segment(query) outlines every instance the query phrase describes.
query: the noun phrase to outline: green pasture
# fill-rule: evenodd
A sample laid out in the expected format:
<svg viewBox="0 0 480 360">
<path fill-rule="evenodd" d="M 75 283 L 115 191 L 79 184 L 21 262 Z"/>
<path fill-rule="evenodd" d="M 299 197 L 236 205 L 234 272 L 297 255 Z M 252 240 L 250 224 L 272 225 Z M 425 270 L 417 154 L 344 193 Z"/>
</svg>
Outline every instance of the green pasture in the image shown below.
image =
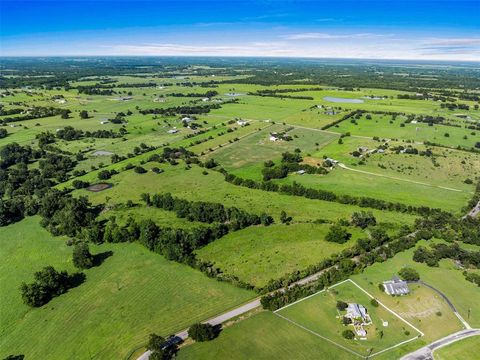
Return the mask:
<svg viewBox="0 0 480 360">
<path fill-rule="evenodd" d="M 331 225 L 322 224 L 296 223 L 289 225 L 278 224 L 267 227 L 252 227 L 232 233 L 210 244 L 196 252 L 198 257 L 202 260 L 211 262 L 225 273 L 236 276 L 241 280 L 259 287 L 265 286 L 269 280 L 275 279 L 318 263 L 322 260 L 353 245 L 358 238 L 368 235 L 355 228 L 347 229 L 352 234 L 352 238 L 344 244 L 339 244 L 325 241 L 325 237 Z"/>
<path fill-rule="evenodd" d="M 187 266 L 165 260 L 162 256 L 148 251 L 140 244 L 106 244 L 99 246 L 91 246 L 92 253 L 114 252 L 100 266 L 85 271 L 86 282 L 39 308 L 30 308 L 23 304 L 18 288 L 23 281 L 28 282 L 33 281 L 33 273 L 48 265 L 52 265 L 59 270 L 75 271 L 71 261 L 71 249 L 65 245 L 65 238 L 55 238 L 39 226 L 39 218 L 33 217 L 2 229 L 0 236 L 0 253 L 3 260 L 0 266 L 0 324 L 0 358 L 12 354 L 24 354 L 26 359 L 122 359 L 133 349 L 144 344 L 149 334 L 155 332 L 165 336 L 189 326 L 193 322 L 203 320 L 242 303 L 254 297 L 254 293 L 211 279 Z"/>
</svg>

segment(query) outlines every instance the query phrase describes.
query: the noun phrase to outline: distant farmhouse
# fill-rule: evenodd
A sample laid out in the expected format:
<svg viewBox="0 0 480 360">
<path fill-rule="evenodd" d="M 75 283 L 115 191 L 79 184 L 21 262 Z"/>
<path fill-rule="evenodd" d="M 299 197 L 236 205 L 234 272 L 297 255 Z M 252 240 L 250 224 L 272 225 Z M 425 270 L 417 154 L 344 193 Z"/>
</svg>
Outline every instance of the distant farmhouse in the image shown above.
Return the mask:
<svg viewBox="0 0 480 360">
<path fill-rule="evenodd" d="M 397 276 L 396 275 L 391 279 L 393 280 L 384 281 L 383 284 L 384 291 L 389 295 L 395 296 L 399 296 L 409 294 L 409 289 L 408 284 L 406 281 L 402 280 Z"/>
</svg>

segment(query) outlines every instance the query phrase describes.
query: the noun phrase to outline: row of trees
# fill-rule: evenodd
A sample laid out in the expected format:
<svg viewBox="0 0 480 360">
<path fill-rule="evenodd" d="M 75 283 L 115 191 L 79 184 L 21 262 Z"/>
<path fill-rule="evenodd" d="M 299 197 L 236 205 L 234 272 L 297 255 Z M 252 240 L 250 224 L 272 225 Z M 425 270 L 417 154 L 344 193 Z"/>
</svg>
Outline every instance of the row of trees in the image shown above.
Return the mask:
<svg viewBox="0 0 480 360">
<path fill-rule="evenodd" d="M 174 211 L 178 217 L 187 219 L 190 221 L 196 221 L 208 223 L 216 222 L 228 225 L 229 229 L 236 230 L 241 229 L 253 225 L 263 224 L 267 226 L 273 223 L 273 218 L 265 213 L 259 216 L 254 214 L 247 213 L 246 211 L 233 207 L 225 207 L 223 204 L 210 202 L 195 202 L 173 197 L 170 193 L 162 194 L 155 194 L 152 196 L 147 193 L 141 195 L 142 200 L 149 206 L 153 206 L 159 208 L 170 211 Z"/>
<path fill-rule="evenodd" d="M 425 263 L 429 266 L 438 266 L 438 262 L 442 259 L 447 259 L 445 258 L 456 260 L 462 263 L 465 267 L 472 266 L 479 269 L 480 265 L 480 251 L 470 251 L 463 249 L 456 243 L 449 245 L 441 243 L 439 244 L 433 244 L 430 249 L 422 246 L 416 249 L 413 256 L 413 260 L 417 262 Z"/>
<path fill-rule="evenodd" d="M 434 209 L 427 207 L 416 207 L 399 203 L 395 203 L 367 197 L 356 197 L 348 195 L 338 195 L 332 192 L 318 189 L 308 188 L 294 181 L 291 185 L 287 184 L 277 184 L 270 181 L 257 182 L 250 179 L 243 179 L 233 174 L 229 174 L 224 170 L 222 170 L 226 181 L 235 185 L 251 188 L 291 195 L 305 197 L 310 199 L 314 199 L 341 203 L 377 209 L 422 215 L 426 215 L 442 211 L 439 209 Z"/>
</svg>

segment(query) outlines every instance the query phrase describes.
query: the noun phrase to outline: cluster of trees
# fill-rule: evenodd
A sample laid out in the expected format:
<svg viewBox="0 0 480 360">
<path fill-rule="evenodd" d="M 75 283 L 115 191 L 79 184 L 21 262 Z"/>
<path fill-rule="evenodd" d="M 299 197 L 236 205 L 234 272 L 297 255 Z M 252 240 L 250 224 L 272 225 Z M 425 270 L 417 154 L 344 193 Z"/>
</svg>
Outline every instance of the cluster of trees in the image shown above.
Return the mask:
<svg viewBox="0 0 480 360">
<path fill-rule="evenodd" d="M 49 302 L 53 298 L 58 296 L 66 292 L 71 288 L 77 286 L 84 281 L 85 277 L 84 273 L 79 273 L 71 275 L 64 271 L 59 272 L 51 266 L 47 266 L 34 274 L 35 281 L 29 284 L 25 283 L 21 284 L 20 289 L 22 298 L 25 304 L 32 307 L 39 307 Z"/>
<path fill-rule="evenodd" d="M 105 130 L 87 131 L 86 132 L 82 130 L 76 129 L 71 126 L 67 126 L 62 129 L 59 129 L 56 133 L 56 137 L 63 140 L 70 141 L 81 139 L 85 137 L 102 138 L 117 138 L 121 137 L 127 133 L 126 129 L 120 128 L 119 132 L 117 133 L 111 130 Z"/>
<path fill-rule="evenodd" d="M 214 97 L 218 95 L 218 93 L 219 92 L 211 90 L 213 91 L 207 91 L 204 93 L 171 93 L 167 94 L 167 96 L 178 97 L 196 97 L 209 98 Z"/>
<path fill-rule="evenodd" d="M 210 224 L 214 222 L 228 225 L 228 229 L 236 230 L 255 225 L 262 224 L 267 226 L 273 223 L 273 218 L 264 213 L 259 216 L 234 207 L 225 207 L 223 204 L 210 202 L 195 202 L 173 197 L 170 193 L 162 194 L 156 194 L 152 195 L 145 193 L 141 197 L 144 202 L 149 206 L 153 206 L 159 208 L 170 211 L 174 211 L 178 217 L 187 219 L 190 221 L 196 221 L 208 223 Z"/>
<path fill-rule="evenodd" d="M 472 272 L 466 272 L 466 271 L 462 274 L 464 274 L 466 280 L 471 282 L 477 285 L 478 286 L 480 286 L 480 275 Z"/>
<path fill-rule="evenodd" d="M 17 108 L 5 109 L 3 104 L 0 104 L 0 116 L 11 115 L 19 114 L 23 112 L 25 110 L 22 108 Z"/>
<path fill-rule="evenodd" d="M 140 113 L 144 115 L 151 114 L 156 114 L 166 116 L 175 116 L 179 114 L 202 114 L 210 112 L 213 109 L 218 109 L 222 107 L 218 104 L 205 104 L 207 105 L 185 106 L 181 106 L 165 108 L 159 108 L 147 109 L 139 110 Z"/>
<path fill-rule="evenodd" d="M 275 166 L 274 162 L 270 160 L 264 163 L 264 167 L 262 170 L 263 180 L 268 181 L 272 179 L 278 179 L 285 178 L 289 172 L 293 172 L 302 170 L 309 174 L 323 174 L 328 173 L 326 169 L 322 167 L 317 167 L 306 164 L 300 164 L 303 160 L 300 154 L 300 150 L 296 149 L 294 153 L 286 152 L 282 154 L 282 159 L 280 165 Z"/>
<path fill-rule="evenodd" d="M 441 108 L 446 108 L 449 110 L 456 110 L 454 109 L 467 110 L 467 112 L 470 108 L 469 105 L 460 103 L 442 103 L 441 106 Z"/>
<path fill-rule="evenodd" d="M 78 85 L 77 90 L 79 94 L 94 95 L 111 95 L 116 94 L 116 92 L 110 88 L 101 88 L 97 85 L 94 86 L 79 86 Z M 114 86 L 109 86 L 112 87 Z"/>
<path fill-rule="evenodd" d="M 66 109 L 61 109 L 53 107 L 41 107 L 35 106 L 26 110 L 25 109 L 25 114 L 20 116 L 10 117 L 6 117 L 0 120 L 0 124 L 6 124 L 12 122 L 16 122 L 53 116 L 67 114 L 67 118 L 70 110 Z"/>
<path fill-rule="evenodd" d="M 431 245 L 431 249 L 421 246 L 414 251 L 413 260 L 417 262 L 425 263 L 429 266 L 438 266 L 438 262 L 442 259 L 447 259 L 445 258 L 456 260 L 462 263 L 465 267 L 471 266 L 476 268 L 480 268 L 480 251 L 470 251 L 463 249 L 456 243 L 449 245 L 440 243 Z"/>
<path fill-rule="evenodd" d="M 294 182 L 291 184 L 277 184 L 270 181 L 257 182 L 250 179 L 243 179 L 233 174 L 229 174 L 223 168 L 222 172 L 226 181 L 235 185 L 240 186 L 291 195 L 296 196 L 302 196 L 311 199 L 315 199 L 353 205 L 370 208 L 422 215 L 426 215 L 437 212 L 441 212 L 441 209 L 434 209 L 427 207 L 416 207 L 399 203 L 395 203 L 367 197 L 356 197 L 348 195 L 338 195 L 332 192 L 318 189 L 308 188 L 298 183 Z"/>
<path fill-rule="evenodd" d="M 161 163 L 168 162 L 173 165 L 176 165 L 178 159 L 182 159 L 188 164 L 195 163 L 199 163 L 199 161 L 196 157 L 196 154 L 188 150 L 183 147 L 176 148 L 164 147 L 162 153 L 163 154 L 154 154 L 148 158 L 148 162 L 157 162 Z"/>
</svg>

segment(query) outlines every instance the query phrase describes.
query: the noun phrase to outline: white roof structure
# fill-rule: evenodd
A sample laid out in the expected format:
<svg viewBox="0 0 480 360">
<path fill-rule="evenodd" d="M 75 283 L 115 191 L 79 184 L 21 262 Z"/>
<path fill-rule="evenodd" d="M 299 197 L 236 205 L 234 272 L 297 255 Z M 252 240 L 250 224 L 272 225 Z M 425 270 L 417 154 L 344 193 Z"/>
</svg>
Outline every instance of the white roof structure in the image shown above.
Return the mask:
<svg viewBox="0 0 480 360">
<path fill-rule="evenodd" d="M 409 292 L 408 284 L 406 281 L 402 280 L 396 276 L 395 275 L 392 279 L 387 281 L 383 282 L 383 286 L 385 291 L 388 295 L 397 296 L 405 295 L 410 293 Z"/>
<path fill-rule="evenodd" d="M 352 318 L 360 318 L 365 321 L 367 320 L 367 315 L 368 317 L 367 311 L 365 307 L 359 304 L 353 303 L 349 303 L 347 309 L 347 315 L 351 317 Z"/>
</svg>

